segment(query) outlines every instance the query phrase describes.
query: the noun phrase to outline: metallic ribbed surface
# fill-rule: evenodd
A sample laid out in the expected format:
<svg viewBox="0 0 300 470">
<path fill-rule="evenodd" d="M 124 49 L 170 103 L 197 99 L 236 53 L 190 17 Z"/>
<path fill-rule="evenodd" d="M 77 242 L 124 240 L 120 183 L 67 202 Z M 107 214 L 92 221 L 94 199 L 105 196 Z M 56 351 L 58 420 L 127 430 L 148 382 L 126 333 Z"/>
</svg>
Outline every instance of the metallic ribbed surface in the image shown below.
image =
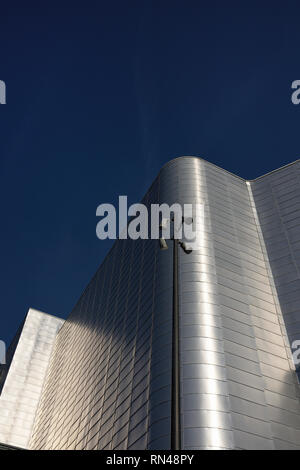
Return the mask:
<svg viewBox="0 0 300 470">
<path fill-rule="evenodd" d="M 295 210 L 299 210 L 299 162 L 250 183 L 198 158 L 185 157 L 171 161 L 163 168 L 144 199 L 144 203 L 205 203 L 204 236 L 198 250 L 189 254 L 179 251 L 180 369 L 181 401 L 181 440 L 183 449 L 263 449 L 300 448 L 300 413 L 299 386 L 292 362 L 282 314 L 286 320 L 289 338 L 297 338 L 299 317 L 299 249 L 300 230 L 297 220 L 289 218 L 286 182 L 292 188 Z M 157 241 L 118 240 L 81 297 L 78 303 L 59 333 L 30 448 L 47 449 L 169 449 L 171 428 L 172 315 L 172 249 L 160 253 Z"/>
<path fill-rule="evenodd" d="M 274 290 L 276 294 L 276 312 L 283 312 L 278 317 L 283 342 L 279 343 L 278 338 L 272 336 L 267 344 L 268 348 L 262 359 L 265 363 L 271 366 L 265 370 L 267 385 L 266 395 L 269 406 L 272 431 L 276 448 L 300 448 L 300 420 L 299 387 L 291 378 L 287 361 L 282 360 L 284 356 L 282 349 L 285 345 L 288 353 L 293 340 L 300 340 L 300 197 L 300 160 L 277 171 L 251 182 L 251 187 L 254 199 L 259 223 L 262 233 L 267 257 L 274 282 Z M 269 326 L 268 331 L 273 332 Z"/>
<path fill-rule="evenodd" d="M 289 338 L 291 342 L 300 338 L 300 227 L 300 160 L 278 171 L 257 180 L 251 184 L 259 221 L 264 237 L 267 253 L 274 279 L 275 285 Z"/>
<path fill-rule="evenodd" d="M 157 240 L 119 240 L 115 244 L 82 296 L 59 334 L 50 372 L 31 446 L 35 448 L 100 449 L 170 448 L 172 341 L 172 252 L 167 251 L 162 258 Z M 158 179 L 145 198 L 144 203 L 157 202 L 160 183 Z"/>
<path fill-rule="evenodd" d="M 50 359 L 52 350 L 56 335 L 63 322 L 63 320 L 33 309 L 29 309 L 28 313 L 12 344 L 9 352 L 9 356 L 5 378 L 1 392 L 0 401 L 0 443 L 18 447 L 27 448 L 32 432 L 35 417 Z"/>
</svg>

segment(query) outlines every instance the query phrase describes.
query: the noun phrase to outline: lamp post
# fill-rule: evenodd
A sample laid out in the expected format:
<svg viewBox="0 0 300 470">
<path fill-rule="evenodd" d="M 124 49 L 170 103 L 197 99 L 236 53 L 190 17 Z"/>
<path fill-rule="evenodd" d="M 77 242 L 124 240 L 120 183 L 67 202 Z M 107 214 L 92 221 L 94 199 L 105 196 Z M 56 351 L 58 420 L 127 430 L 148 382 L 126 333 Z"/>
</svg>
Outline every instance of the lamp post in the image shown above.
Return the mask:
<svg viewBox="0 0 300 470">
<path fill-rule="evenodd" d="M 173 222 L 173 227 L 171 240 L 173 241 L 173 301 L 172 324 L 172 386 L 171 409 L 171 450 L 181 450 L 180 398 L 180 366 L 179 357 L 180 353 L 179 344 L 179 304 L 178 259 L 178 246 L 180 246 L 186 254 L 191 253 L 191 249 L 187 248 L 186 244 L 181 240 L 175 238 L 174 218 L 169 219 L 165 219 L 165 222 Z M 164 238 L 160 238 L 160 249 L 165 250 L 169 248 Z M 182 223 L 192 223 L 193 219 L 182 217 Z M 163 222 L 159 228 L 163 228 Z"/>
</svg>

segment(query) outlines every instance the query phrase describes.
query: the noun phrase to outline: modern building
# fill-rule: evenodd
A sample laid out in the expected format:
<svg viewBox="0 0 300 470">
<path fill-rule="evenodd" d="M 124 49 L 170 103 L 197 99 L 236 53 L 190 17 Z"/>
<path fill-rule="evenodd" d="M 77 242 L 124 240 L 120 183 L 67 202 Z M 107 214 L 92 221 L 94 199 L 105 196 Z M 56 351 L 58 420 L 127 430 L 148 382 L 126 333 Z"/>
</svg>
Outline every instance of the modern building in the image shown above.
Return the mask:
<svg viewBox="0 0 300 470">
<path fill-rule="evenodd" d="M 204 234 L 201 246 L 190 254 L 178 249 L 178 292 L 174 292 L 175 280 L 173 267 L 174 253 L 172 249 L 161 251 L 157 240 L 117 240 L 64 323 L 52 317 L 41 317 L 32 329 L 30 339 L 36 345 L 36 335 L 40 335 L 39 364 L 33 365 L 35 346 L 23 349 L 24 328 L 16 340 L 0 399 L 0 439 L 3 443 L 33 449 L 142 449 L 300 449 L 300 387 L 292 356 L 292 343 L 300 339 L 300 160 L 252 181 L 247 181 L 196 157 L 182 157 L 171 161 L 163 167 L 142 201 L 148 206 L 153 203 L 204 203 Z M 29 356 L 26 363 L 20 362 L 17 354 L 22 351 Z M 25 377 L 35 377 L 36 383 L 24 379 L 20 365 L 26 369 Z M 44 322 L 49 322 L 46 337 Z"/>
</svg>

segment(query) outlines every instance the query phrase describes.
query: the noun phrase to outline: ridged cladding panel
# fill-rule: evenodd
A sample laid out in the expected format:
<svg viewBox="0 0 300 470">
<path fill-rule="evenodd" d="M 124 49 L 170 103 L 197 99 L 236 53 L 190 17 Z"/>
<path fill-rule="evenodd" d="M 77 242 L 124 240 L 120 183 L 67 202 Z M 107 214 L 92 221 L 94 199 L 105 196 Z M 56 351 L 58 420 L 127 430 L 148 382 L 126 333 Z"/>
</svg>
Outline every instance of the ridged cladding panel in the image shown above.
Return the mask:
<svg viewBox="0 0 300 470">
<path fill-rule="evenodd" d="M 32 448 L 49 449 L 157 449 L 170 447 L 171 361 L 172 335 L 172 255 L 169 251 L 162 259 L 157 240 L 118 240 L 86 289 L 59 334 L 45 391 L 31 444 Z M 159 189 L 159 179 L 157 179 L 144 199 L 145 204 L 158 201 Z"/>
<path fill-rule="evenodd" d="M 295 163 L 255 181 L 251 185 L 260 224 L 277 291 L 289 338 L 291 342 L 300 337 L 300 216 L 300 161 Z"/>
<path fill-rule="evenodd" d="M 293 345 L 293 341 L 300 339 L 300 192 L 300 160 L 292 164 L 251 182 L 251 187 L 263 240 L 272 276 L 277 297 L 277 310 L 283 313 L 278 317 L 281 322 L 283 317 L 284 323 L 281 327 L 283 341 L 288 350 Z M 300 434 L 299 386 L 295 380 L 292 381 L 286 371 L 282 371 L 281 361 L 279 367 L 273 368 L 273 376 L 269 380 L 277 379 L 276 390 L 268 395 L 271 408 L 272 427 L 277 448 L 299 448 Z"/>
<path fill-rule="evenodd" d="M 29 444 L 39 400 L 42 394 L 43 386 L 50 360 L 52 350 L 57 332 L 63 323 L 63 320 L 33 309 L 29 309 L 28 313 L 11 346 L 10 351 L 7 371 L 1 392 L 0 401 L 0 443 L 23 448 L 27 448 Z"/>
<path fill-rule="evenodd" d="M 177 159 L 165 168 L 165 196 L 169 204 L 176 202 L 203 202 L 205 206 L 204 236 L 201 248 L 189 255 L 180 252 L 181 373 L 182 442 L 185 449 L 205 449 L 222 448 L 260 449 L 292 448 L 299 447 L 299 390 L 289 351 L 286 347 L 285 329 L 273 277 L 251 194 L 245 181 L 199 159 Z"/>
</svg>

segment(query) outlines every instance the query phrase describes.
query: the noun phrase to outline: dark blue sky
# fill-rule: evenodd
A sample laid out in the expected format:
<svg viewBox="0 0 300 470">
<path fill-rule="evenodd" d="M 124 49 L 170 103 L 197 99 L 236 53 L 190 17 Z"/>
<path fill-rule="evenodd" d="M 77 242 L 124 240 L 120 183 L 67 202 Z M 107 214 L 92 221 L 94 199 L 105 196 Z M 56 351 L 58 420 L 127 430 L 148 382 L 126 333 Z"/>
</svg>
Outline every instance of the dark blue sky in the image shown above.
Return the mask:
<svg viewBox="0 0 300 470">
<path fill-rule="evenodd" d="M 55 315 L 67 316 L 111 245 L 96 238 L 96 207 L 103 202 L 116 202 L 118 194 L 128 194 L 130 202 L 138 202 L 163 164 L 170 159 L 182 155 L 197 155 L 246 178 L 253 178 L 300 157 L 299 127 L 300 107 L 291 104 L 291 82 L 300 78 L 299 46 L 300 42 L 300 2 L 240 1 L 122 1 L 103 2 L 46 2 L 2 2 L 0 13 L 0 78 L 7 84 L 7 105 L 0 105 L 1 277 L 1 311 L 0 338 L 9 341 L 30 306 Z"/>
</svg>

